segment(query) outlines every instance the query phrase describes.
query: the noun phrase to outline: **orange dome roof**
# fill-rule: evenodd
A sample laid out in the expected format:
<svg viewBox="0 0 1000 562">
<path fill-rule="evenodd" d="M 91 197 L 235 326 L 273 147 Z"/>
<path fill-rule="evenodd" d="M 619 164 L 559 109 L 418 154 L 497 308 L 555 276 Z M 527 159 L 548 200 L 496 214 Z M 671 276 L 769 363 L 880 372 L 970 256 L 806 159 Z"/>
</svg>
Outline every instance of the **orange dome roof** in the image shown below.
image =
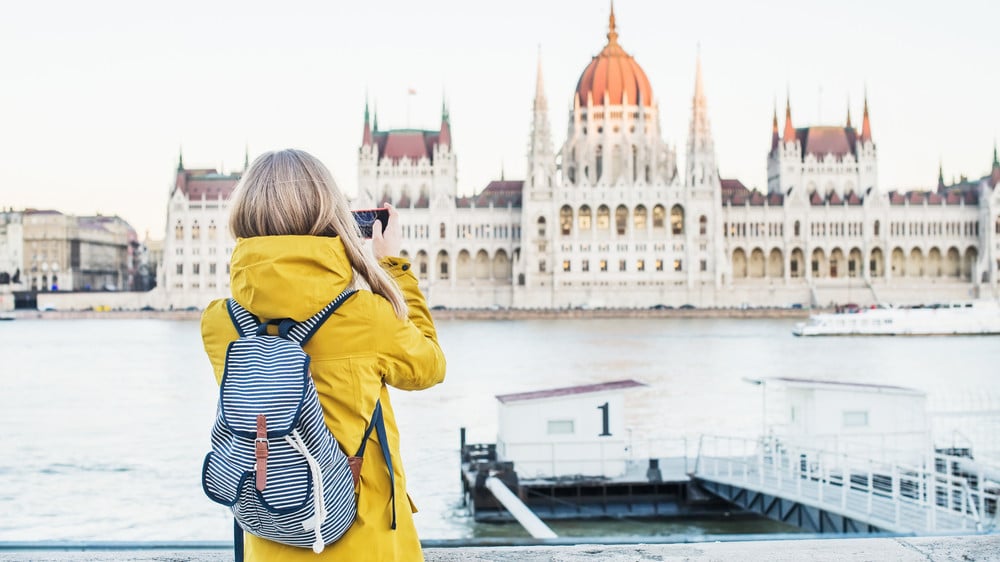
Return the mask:
<svg viewBox="0 0 1000 562">
<path fill-rule="evenodd" d="M 646 74 L 632 56 L 627 54 L 617 41 L 618 35 L 616 31 L 614 11 L 612 6 L 609 22 L 608 43 L 599 55 L 595 56 L 583 72 L 578 82 L 576 93 L 581 106 L 587 106 L 588 95 L 592 97 L 594 105 L 603 105 L 606 92 L 613 105 L 621 104 L 623 94 L 627 96 L 629 105 L 637 105 L 640 99 L 643 106 L 652 106 L 652 90 Z"/>
</svg>

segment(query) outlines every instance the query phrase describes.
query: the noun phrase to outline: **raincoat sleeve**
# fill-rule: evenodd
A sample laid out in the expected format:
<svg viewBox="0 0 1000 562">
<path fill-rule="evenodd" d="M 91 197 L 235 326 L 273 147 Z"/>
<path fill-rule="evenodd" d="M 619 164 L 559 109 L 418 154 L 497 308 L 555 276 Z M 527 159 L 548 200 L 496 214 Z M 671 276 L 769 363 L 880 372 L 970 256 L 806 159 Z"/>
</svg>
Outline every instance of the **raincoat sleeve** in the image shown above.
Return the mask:
<svg viewBox="0 0 1000 562">
<path fill-rule="evenodd" d="M 422 390 L 444 381 L 446 363 L 426 301 L 418 287 L 418 282 L 407 259 L 394 257 L 381 259 L 380 264 L 395 279 L 403 293 L 409 309 L 409 318 L 405 321 L 400 321 L 387 301 L 380 299 L 377 305 L 377 322 L 376 337 L 378 341 L 378 363 L 386 384 L 405 390 Z"/>
</svg>

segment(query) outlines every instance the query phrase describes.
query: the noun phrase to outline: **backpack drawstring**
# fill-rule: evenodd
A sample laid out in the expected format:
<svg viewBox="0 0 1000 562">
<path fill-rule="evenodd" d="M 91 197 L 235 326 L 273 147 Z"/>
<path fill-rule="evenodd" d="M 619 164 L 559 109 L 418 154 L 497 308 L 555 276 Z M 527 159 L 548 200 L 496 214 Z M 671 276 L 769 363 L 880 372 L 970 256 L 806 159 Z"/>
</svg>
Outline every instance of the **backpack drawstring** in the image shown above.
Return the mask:
<svg viewBox="0 0 1000 562">
<path fill-rule="evenodd" d="M 318 462 L 309 452 L 297 429 L 292 431 L 291 436 L 285 436 L 286 440 L 293 448 L 304 456 L 310 468 L 314 487 L 314 527 L 316 540 L 312 546 L 313 551 L 318 554 L 324 550 L 325 544 L 322 535 L 321 525 L 325 520 L 327 515 L 324 496 L 322 476 Z"/>
</svg>

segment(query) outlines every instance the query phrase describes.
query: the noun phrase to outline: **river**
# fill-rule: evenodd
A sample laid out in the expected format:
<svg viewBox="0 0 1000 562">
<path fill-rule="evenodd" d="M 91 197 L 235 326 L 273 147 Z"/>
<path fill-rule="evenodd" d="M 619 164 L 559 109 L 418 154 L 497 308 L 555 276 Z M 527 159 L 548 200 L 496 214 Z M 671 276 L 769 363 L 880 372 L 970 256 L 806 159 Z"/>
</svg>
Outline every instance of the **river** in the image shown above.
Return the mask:
<svg viewBox="0 0 1000 562">
<path fill-rule="evenodd" d="M 402 436 L 402 457 L 419 512 L 415 517 L 422 538 L 437 539 L 525 535 L 516 525 L 475 525 L 462 507 L 458 458 L 459 428 L 465 426 L 471 442 L 494 442 L 497 428 L 495 395 L 628 378 L 651 385 L 648 390 L 630 395 L 626 423 L 638 437 L 696 437 L 702 433 L 750 435 L 761 428 L 761 390 L 743 378 L 798 377 L 903 385 L 927 391 L 931 409 L 968 404 L 987 411 L 998 407 L 992 391 L 1000 358 L 1000 341 L 991 337 L 794 339 L 791 319 L 662 318 L 650 319 L 443 320 L 437 324 L 448 362 L 447 380 L 428 391 L 391 393 Z M 5 428 L 0 466 L 0 541 L 69 540 L 227 540 L 232 534 L 228 511 L 205 498 L 200 487 L 200 471 L 214 417 L 217 391 L 195 321 L 148 320 L 21 320 L 0 323 L 0 427 Z M 557 533 L 567 535 L 618 535 L 748 533 L 790 530 L 765 521 L 618 522 L 554 524 Z M 964 433 L 996 434 L 996 428 L 981 420 Z"/>
</svg>

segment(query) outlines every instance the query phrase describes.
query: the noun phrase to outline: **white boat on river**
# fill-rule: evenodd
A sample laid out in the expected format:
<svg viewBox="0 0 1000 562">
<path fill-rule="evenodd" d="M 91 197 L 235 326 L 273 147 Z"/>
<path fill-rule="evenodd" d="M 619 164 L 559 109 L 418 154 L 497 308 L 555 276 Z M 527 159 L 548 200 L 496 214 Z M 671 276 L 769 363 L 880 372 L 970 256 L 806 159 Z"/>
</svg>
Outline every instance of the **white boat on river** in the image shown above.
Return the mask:
<svg viewBox="0 0 1000 562">
<path fill-rule="evenodd" d="M 798 323 L 792 333 L 797 336 L 866 335 L 993 335 L 1000 334 L 1000 304 L 991 300 L 979 300 L 969 302 L 936 304 L 906 307 L 892 307 L 882 306 L 871 308 L 851 307 L 836 313 L 824 313 L 812 315 L 807 322 Z"/>
</svg>

